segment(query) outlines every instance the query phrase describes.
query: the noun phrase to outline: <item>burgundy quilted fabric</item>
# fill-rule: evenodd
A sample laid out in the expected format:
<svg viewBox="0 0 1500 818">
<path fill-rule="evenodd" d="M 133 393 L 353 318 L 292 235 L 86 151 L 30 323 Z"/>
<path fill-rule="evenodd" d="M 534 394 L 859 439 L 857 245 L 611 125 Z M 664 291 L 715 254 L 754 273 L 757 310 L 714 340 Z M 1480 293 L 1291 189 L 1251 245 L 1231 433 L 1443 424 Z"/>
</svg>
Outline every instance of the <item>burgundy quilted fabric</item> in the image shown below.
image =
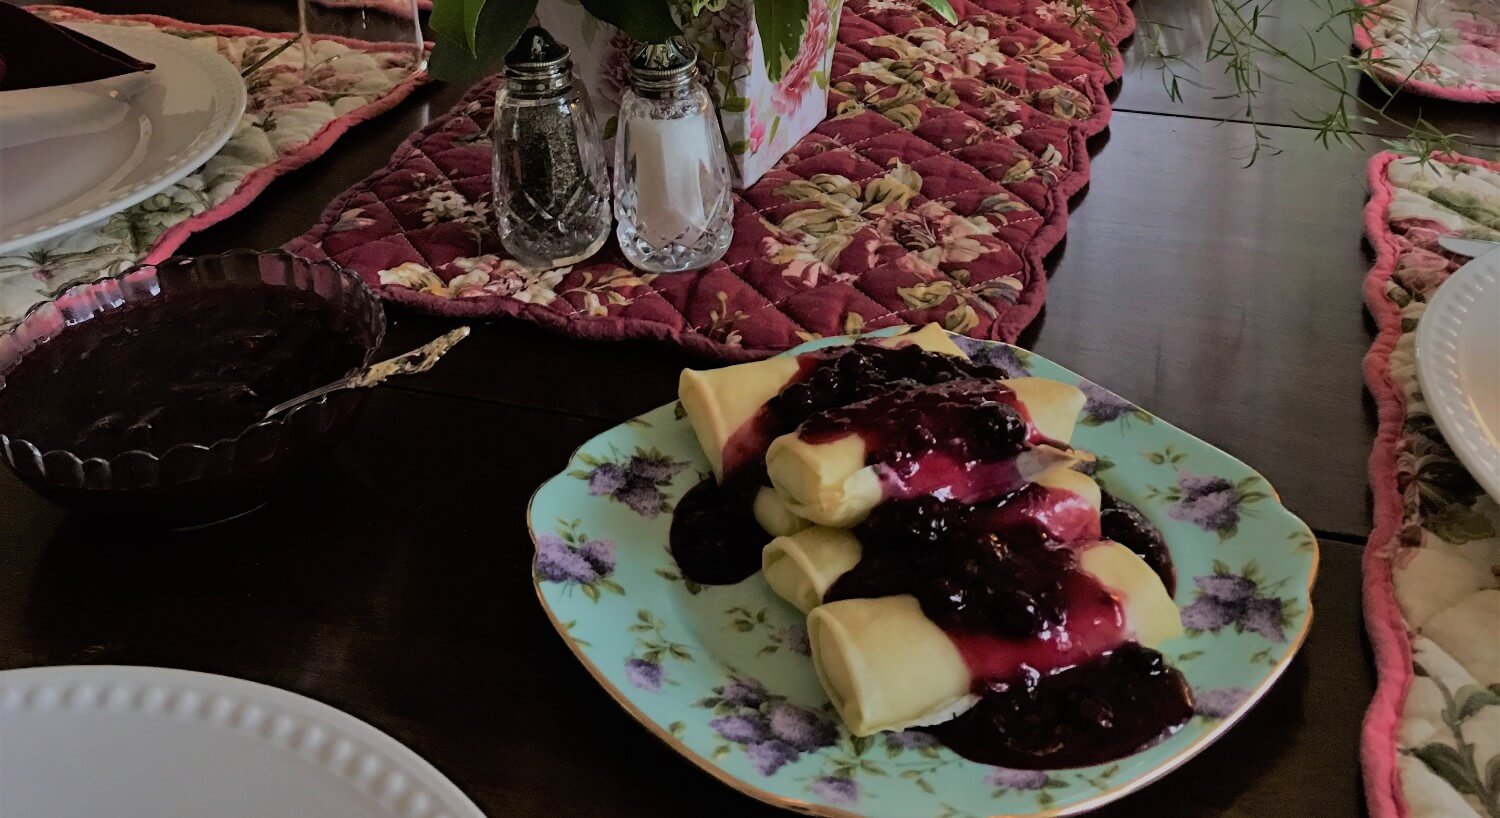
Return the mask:
<svg viewBox="0 0 1500 818">
<path fill-rule="evenodd" d="M 650 276 L 628 268 L 612 244 L 589 263 L 558 271 L 527 271 L 504 256 L 490 225 L 490 145 L 486 136 L 496 79 L 480 84 L 454 110 L 411 137 L 386 167 L 336 199 L 313 230 L 287 245 L 295 253 L 332 258 L 358 271 L 388 299 L 431 313 L 468 318 L 513 314 L 572 335 L 594 338 L 646 337 L 672 340 L 699 354 L 734 360 L 763 357 L 814 337 L 897 324 L 935 322 L 974 337 L 1012 341 L 1039 311 L 1047 285 L 1041 259 L 1065 234 L 1069 198 L 1087 183 L 1089 160 L 1084 140 L 1105 128 L 1110 111 L 1104 87 L 1121 69 L 1115 46 L 1135 25 L 1125 0 L 958 0 L 961 23 L 951 27 L 910 0 L 849 0 L 843 11 L 830 96 L 830 117 L 738 200 L 734 243 L 724 261 L 698 273 Z"/>
</svg>

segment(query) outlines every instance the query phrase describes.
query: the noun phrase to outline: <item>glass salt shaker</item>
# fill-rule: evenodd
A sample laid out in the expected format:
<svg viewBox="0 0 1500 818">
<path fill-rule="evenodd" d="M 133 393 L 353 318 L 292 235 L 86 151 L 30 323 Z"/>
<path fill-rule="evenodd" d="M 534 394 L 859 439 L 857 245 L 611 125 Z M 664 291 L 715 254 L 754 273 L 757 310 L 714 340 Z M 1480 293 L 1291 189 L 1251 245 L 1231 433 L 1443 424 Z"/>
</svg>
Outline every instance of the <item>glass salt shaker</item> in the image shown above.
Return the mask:
<svg viewBox="0 0 1500 818">
<path fill-rule="evenodd" d="M 573 76 L 569 50 L 540 27 L 530 27 L 506 58 L 505 81 L 497 91 L 493 133 L 494 154 L 493 185 L 499 235 L 506 252 L 528 267 L 544 269 L 579 263 L 596 253 L 608 237 L 611 221 L 609 184 L 600 131 L 586 92 Z"/>
<path fill-rule="evenodd" d="M 629 261 L 643 270 L 666 273 L 701 269 L 723 257 L 732 239 L 734 207 L 728 158 L 711 98 L 697 78 L 696 52 L 676 38 L 667 42 L 643 45 L 633 53 L 629 68 L 631 85 L 621 102 L 614 166 L 616 235 L 622 251 Z"/>
</svg>

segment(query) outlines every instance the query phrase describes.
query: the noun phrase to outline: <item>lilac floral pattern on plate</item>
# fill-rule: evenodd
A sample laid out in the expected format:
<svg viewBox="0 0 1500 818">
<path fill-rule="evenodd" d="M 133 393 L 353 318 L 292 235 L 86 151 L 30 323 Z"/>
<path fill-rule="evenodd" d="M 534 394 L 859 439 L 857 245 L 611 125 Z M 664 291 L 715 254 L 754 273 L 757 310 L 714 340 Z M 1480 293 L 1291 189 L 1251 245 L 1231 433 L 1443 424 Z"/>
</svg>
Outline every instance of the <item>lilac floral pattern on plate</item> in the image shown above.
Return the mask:
<svg viewBox="0 0 1500 818">
<path fill-rule="evenodd" d="M 1257 475 L 1247 476 L 1234 481 L 1222 476 L 1196 472 L 1182 464 L 1187 455 L 1169 445 L 1163 449 L 1142 453 L 1146 460 L 1155 465 L 1171 465 L 1178 470 L 1173 484 L 1164 488 L 1149 486 L 1146 496 L 1152 501 L 1165 501 L 1167 516 L 1171 519 L 1190 523 L 1205 531 L 1216 534 L 1222 542 L 1236 537 L 1244 516 L 1254 513 L 1254 507 L 1269 498 L 1263 479 Z"/>
<path fill-rule="evenodd" d="M 853 737 L 838 720 L 809 661 L 805 616 L 779 600 L 759 576 L 732 586 L 700 586 L 685 580 L 669 551 L 670 506 L 710 470 L 680 409 L 671 403 L 585 443 L 562 474 L 547 483 L 532 501 L 531 519 L 538 552 L 536 580 L 541 601 L 568 645 L 634 716 L 686 758 L 747 794 L 782 807 L 842 818 L 972 818 L 1069 814 L 1119 797 L 1196 753 L 1237 720 L 1285 667 L 1306 633 L 1317 544 L 1310 531 L 1281 507 L 1269 485 L 1249 468 L 1159 419 L 1141 423 L 1113 403 L 1099 392 L 1089 408 L 1100 424 L 1079 423 L 1073 442 L 1101 457 L 1096 475 L 1106 491 L 1137 504 L 1164 528 L 1181 581 L 1177 602 L 1194 631 L 1162 646 L 1198 695 L 1197 716 L 1173 735 L 1115 763 L 1073 770 L 1004 770 L 961 759 L 920 729 Z M 960 341 L 974 358 L 1007 371 L 1080 383 L 1081 379 L 1041 357 L 1006 345 Z M 1233 495 L 1234 517 L 1211 506 Z M 829 338 L 798 351 L 835 343 Z"/>
<path fill-rule="evenodd" d="M 597 601 L 602 591 L 623 595 L 624 589 L 611 577 L 616 567 L 613 543 L 607 540 L 589 538 L 579 531 L 580 521 L 559 524 L 556 533 L 538 535 L 536 539 L 537 554 L 534 563 L 534 574 L 540 581 L 578 587 L 592 600 Z"/>
<path fill-rule="evenodd" d="M 623 504 L 642 517 L 655 517 L 659 514 L 672 511 L 672 506 L 663 490 L 680 473 L 689 465 L 686 461 L 679 461 L 654 450 L 637 450 L 628 458 L 614 453 L 610 459 L 600 459 L 585 455 L 580 459 L 590 469 L 570 471 L 570 475 L 587 481 L 589 493 L 594 496 L 607 497 Z"/>
<path fill-rule="evenodd" d="M 1300 614 L 1295 603 L 1276 595 L 1286 583 L 1282 581 L 1268 585 L 1262 578 L 1259 566 L 1253 560 L 1246 563 L 1239 572 L 1232 571 L 1228 565 L 1220 561 L 1215 561 L 1212 575 L 1194 577 L 1195 600 L 1181 611 L 1182 623 L 1189 634 L 1216 633 L 1225 628 L 1232 628 L 1235 632 L 1256 634 L 1274 643 L 1285 643 L 1288 624 Z"/>
</svg>

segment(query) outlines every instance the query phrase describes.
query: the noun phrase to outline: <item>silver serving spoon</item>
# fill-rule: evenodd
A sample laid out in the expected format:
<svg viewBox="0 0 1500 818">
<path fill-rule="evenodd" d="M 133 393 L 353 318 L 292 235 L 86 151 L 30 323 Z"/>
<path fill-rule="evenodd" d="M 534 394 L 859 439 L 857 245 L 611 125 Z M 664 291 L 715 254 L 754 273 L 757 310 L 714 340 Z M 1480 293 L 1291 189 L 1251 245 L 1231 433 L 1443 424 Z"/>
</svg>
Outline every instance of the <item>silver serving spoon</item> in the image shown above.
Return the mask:
<svg viewBox="0 0 1500 818">
<path fill-rule="evenodd" d="M 429 370 L 455 345 L 469 335 L 471 328 L 464 326 L 451 331 L 424 345 L 401 355 L 369 365 L 341 379 L 288 400 L 270 409 L 265 415 L 267 419 L 335 392 L 344 390 L 367 388 L 380 383 L 393 376 L 415 374 Z"/>
<path fill-rule="evenodd" d="M 1469 257 L 1476 258 L 1500 247 L 1500 242 L 1474 239 L 1466 239 L 1450 236 L 1439 237 L 1440 246 L 1452 253 Z"/>
</svg>

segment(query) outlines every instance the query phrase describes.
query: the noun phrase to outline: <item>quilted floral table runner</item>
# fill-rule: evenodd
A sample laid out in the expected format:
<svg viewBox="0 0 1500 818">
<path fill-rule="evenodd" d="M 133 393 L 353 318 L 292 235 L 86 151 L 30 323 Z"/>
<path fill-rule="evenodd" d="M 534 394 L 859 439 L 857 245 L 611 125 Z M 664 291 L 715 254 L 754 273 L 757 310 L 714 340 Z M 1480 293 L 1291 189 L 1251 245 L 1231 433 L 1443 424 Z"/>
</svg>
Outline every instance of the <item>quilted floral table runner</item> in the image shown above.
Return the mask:
<svg viewBox="0 0 1500 818">
<path fill-rule="evenodd" d="M 239 127 L 225 146 L 205 165 L 162 192 L 98 224 L 0 257 L 0 328 L 15 322 L 32 304 L 51 297 L 72 284 L 116 273 L 142 261 L 158 261 L 171 255 L 188 236 L 239 211 L 275 178 L 323 154 L 350 126 L 390 109 L 426 78 L 424 73 L 413 75 L 402 63 L 410 61 L 410 53 L 378 44 L 317 37 L 311 55 L 323 67 L 302 76 L 303 49 L 288 48 L 247 77 L 247 108 Z M 30 9 L 54 20 L 75 20 L 157 28 L 218 52 L 237 68 L 251 66 L 292 36 L 233 26 L 202 26 L 151 15 L 103 15 L 64 6 L 35 6 Z"/>
<path fill-rule="evenodd" d="M 1354 33 L 1357 46 L 1370 56 L 1383 60 L 1375 69 L 1384 81 L 1430 96 L 1466 102 L 1500 102 L 1500 5 L 1493 0 L 1360 0 L 1372 9 Z"/>
<path fill-rule="evenodd" d="M 1364 724 L 1363 751 L 1367 795 L 1374 818 L 1500 818 L 1500 506 L 1480 489 L 1442 439 L 1418 389 L 1414 347 L 1416 326 L 1432 293 L 1466 260 L 1449 255 L 1436 244 L 1443 234 L 1500 241 L 1500 165 L 1458 156 L 1428 163 L 1383 153 L 1368 168 L 1372 194 L 1366 213 L 1367 234 L 1379 257 L 1366 282 L 1366 300 L 1379 325 L 1379 337 L 1365 360 L 1366 379 L 1379 404 L 1380 427 L 1370 466 L 1376 521 L 1365 555 L 1365 612 L 1379 670 L 1379 687 Z"/>
<path fill-rule="evenodd" d="M 1041 259 L 1065 234 L 1069 197 L 1085 185 L 1090 163 L 1084 139 L 1105 128 L 1110 111 L 1104 87 L 1119 71 L 1117 44 L 1135 25 L 1125 0 L 976 0 L 954 3 L 962 22 L 951 27 L 910 0 L 850 0 L 843 8 L 831 86 L 829 119 L 737 200 L 735 241 L 724 261 L 698 273 L 652 276 L 628 268 L 612 244 L 590 263 L 546 272 L 527 270 L 505 257 L 491 228 L 491 148 L 487 134 L 496 79 L 478 86 L 454 110 L 411 138 L 385 168 L 335 201 L 315 228 L 288 246 L 296 253 L 332 258 L 358 271 L 387 298 L 432 313 L 461 317 L 512 315 L 581 337 L 649 337 L 674 341 L 700 354 L 729 359 L 760 357 L 817 337 L 905 323 L 941 322 L 948 329 L 982 338 L 1012 340 L 1039 310 L 1047 285 Z"/>
</svg>

